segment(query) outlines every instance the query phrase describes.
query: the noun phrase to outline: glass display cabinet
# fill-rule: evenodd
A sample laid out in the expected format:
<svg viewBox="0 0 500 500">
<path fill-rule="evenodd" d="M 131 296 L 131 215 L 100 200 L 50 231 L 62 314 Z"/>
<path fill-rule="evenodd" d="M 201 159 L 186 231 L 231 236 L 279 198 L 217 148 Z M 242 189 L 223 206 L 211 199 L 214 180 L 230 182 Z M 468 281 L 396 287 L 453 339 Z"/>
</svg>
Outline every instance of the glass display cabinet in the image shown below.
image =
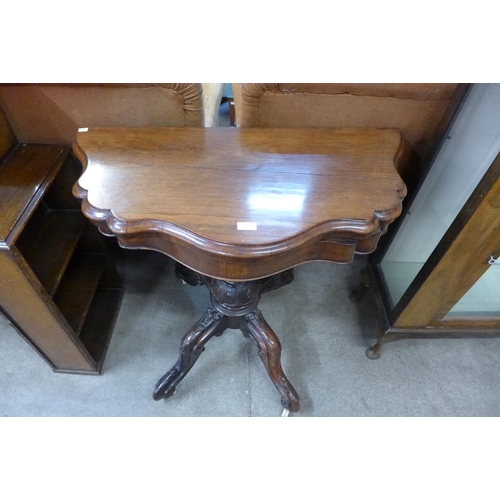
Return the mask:
<svg viewBox="0 0 500 500">
<path fill-rule="evenodd" d="M 470 86 L 431 164 L 426 176 L 413 196 L 407 203 L 399 224 L 386 243 L 373 256 L 361 282 L 366 286 L 373 286 L 383 320 L 376 344 L 367 350 L 367 355 L 373 359 L 378 358 L 384 343 L 405 338 L 416 338 L 499 335 L 500 329 L 500 84 L 475 84 Z"/>
</svg>

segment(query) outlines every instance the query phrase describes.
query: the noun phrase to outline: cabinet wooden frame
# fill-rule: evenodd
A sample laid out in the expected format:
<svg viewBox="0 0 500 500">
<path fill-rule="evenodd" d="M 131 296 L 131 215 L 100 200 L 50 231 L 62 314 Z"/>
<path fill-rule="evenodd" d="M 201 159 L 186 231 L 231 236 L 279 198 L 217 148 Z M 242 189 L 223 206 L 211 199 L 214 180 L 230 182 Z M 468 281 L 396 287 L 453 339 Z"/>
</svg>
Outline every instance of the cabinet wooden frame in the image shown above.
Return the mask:
<svg viewBox="0 0 500 500">
<path fill-rule="evenodd" d="M 101 370 L 123 294 L 121 283 L 112 263 L 102 236 L 81 214 L 79 203 L 71 194 L 71 186 L 81 171 L 81 166 L 72 156 L 68 147 L 55 145 L 17 144 L 0 164 L 0 185 L 5 187 L 0 204 L 0 310 L 17 331 L 56 372 L 84 374 L 98 374 Z"/>
<path fill-rule="evenodd" d="M 392 323 L 398 327 L 419 326 L 443 327 L 452 326 L 460 328 L 473 326 L 484 328 L 500 328 L 500 318 L 468 319 L 450 319 L 446 318 L 449 311 L 489 268 L 488 260 L 491 255 L 497 253 L 500 247 L 500 151 L 494 161 L 423 267 L 393 310 Z"/>
</svg>

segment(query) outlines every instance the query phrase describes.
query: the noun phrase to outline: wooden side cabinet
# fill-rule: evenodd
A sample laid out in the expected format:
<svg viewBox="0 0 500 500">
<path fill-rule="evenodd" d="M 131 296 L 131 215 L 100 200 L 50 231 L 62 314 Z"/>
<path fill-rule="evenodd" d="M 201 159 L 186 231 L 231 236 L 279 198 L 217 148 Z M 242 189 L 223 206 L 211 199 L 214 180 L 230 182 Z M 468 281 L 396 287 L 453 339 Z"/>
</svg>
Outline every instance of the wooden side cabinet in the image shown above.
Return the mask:
<svg viewBox="0 0 500 500">
<path fill-rule="evenodd" d="M 384 249 L 374 255 L 363 279 L 365 285 L 374 285 L 383 319 L 383 324 L 377 343 L 367 351 L 368 356 L 375 359 L 380 355 L 383 344 L 395 340 L 409 338 L 495 336 L 500 335 L 500 121 L 500 84 L 474 84 L 471 89 L 447 134 L 421 187 L 406 208 L 400 226 Z"/>
<path fill-rule="evenodd" d="M 98 374 L 102 366 L 122 297 L 122 286 L 107 251 L 103 238 L 81 213 L 79 202 L 72 197 L 70 189 L 81 173 L 81 167 L 71 156 L 70 147 L 38 144 L 17 144 L 0 165 L 0 309 L 18 331 L 56 372 Z"/>
</svg>

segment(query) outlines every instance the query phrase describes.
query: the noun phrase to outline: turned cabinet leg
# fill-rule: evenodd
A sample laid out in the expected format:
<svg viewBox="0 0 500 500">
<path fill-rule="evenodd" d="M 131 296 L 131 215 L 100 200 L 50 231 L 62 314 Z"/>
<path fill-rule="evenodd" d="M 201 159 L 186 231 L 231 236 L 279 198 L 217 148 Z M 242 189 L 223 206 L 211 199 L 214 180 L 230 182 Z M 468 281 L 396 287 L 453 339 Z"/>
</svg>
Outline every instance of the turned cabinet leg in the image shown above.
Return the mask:
<svg viewBox="0 0 500 500">
<path fill-rule="evenodd" d="M 350 300 L 354 302 L 360 302 L 364 297 L 368 289 L 371 285 L 368 270 L 369 269 L 365 267 L 361 269 L 359 277 L 360 285 L 360 289 L 352 291 L 349 295 Z M 371 347 L 367 348 L 365 352 L 367 357 L 372 360 L 376 360 L 380 358 L 383 342 L 384 334 L 377 334 L 377 342 Z"/>
<path fill-rule="evenodd" d="M 382 343 L 379 339 L 375 345 L 369 348 L 365 351 L 368 358 L 372 360 L 376 360 L 380 358 L 382 347 Z"/>
<path fill-rule="evenodd" d="M 283 371 L 281 364 L 281 345 L 277 336 L 265 320 L 260 310 L 255 309 L 243 318 L 241 329 L 244 335 L 251 337 L 257 346 L 259 355 L 271 379 L 282 397 L 281 401 L 283 406 L 287 409 L 294 412 L 298 411 L 300 406 L 298 394 L 288 380 Z"/>
<path fill-rule="evenodd" d="M 225 328 L 226 317 L 218 312 L 213 308 L 209 308 L 207 312 L 182 339 L 180 350 L 180 355 L 176 363 L 158 382 L 153 393 L 154 400 L 166 399 L 175 392 L 175 387 L 180 383 L 196 362 L 200 355 L 204 350 L 204 346 L 213 336 L 222 334 Z"/>
<path fill-rule="evenodd" d="M 371 347 L 366 350 L 366 354 L 369 359 L 375 360 L 380 358 L 382 352 L 382 348 L 387 344 L 395 341 L 404 339 L 409 337 L 410 335 L 406 333 L 396 332 L 391 331 L 380 328 L 377 334 L 377 342 Z"/>
</svg>

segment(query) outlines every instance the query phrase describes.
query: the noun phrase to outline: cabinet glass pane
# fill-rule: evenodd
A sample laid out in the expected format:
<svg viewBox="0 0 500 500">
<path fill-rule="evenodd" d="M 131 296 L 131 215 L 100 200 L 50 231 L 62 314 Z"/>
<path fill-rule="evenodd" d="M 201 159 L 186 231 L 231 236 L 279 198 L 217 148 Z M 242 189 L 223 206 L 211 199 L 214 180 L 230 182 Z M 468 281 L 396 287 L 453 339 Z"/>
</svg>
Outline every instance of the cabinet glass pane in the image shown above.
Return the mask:
<svg viewBox="0 0 500 500">
<path fill-rule="evenodd" d="M 422 186 L 398 232 L 380 265 L 381 270 L 387 285 L 392 306 L 396 305 L 452 223 L 492 162 L 500 149 L 500 84 L 475 84 L 429 172 Z"/>
<path fill-rule="evenodd" d="M 455 318 L 459 317 L 464 318 L 476 319 L 482 317 L 487 318 L 500 316 L 500 265 L 494 264 L 486 272 L 449 312 L 445 317 L 445 319 Z"/>
</svg>

